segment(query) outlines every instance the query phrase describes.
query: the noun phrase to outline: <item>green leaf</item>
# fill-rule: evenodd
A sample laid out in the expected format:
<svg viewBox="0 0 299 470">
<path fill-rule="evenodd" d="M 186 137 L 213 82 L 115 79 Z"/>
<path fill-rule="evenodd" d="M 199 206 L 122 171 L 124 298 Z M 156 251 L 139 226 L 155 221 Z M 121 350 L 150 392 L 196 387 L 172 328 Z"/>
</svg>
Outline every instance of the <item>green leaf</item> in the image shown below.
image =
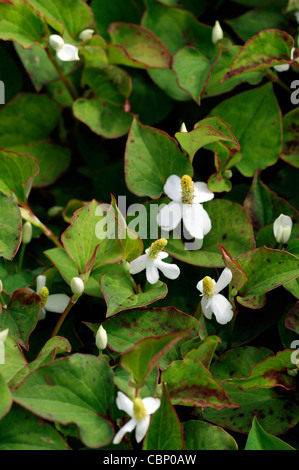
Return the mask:
<svg viewBox="0 0 299 470">
<path fill-rule="evenodd" d="M 274 29 L 269 29 L 258 33 L 247 41 L 232 64 L 231 70 L 225 75 L 224 80 L 229 79 L 230 77 L 248 70 L 260 70 L 284 63 L 291 63 L 291 50 L 294 45 L 294 40 L 287 32 Z"/>
<path fill-rule="evenodd" d="M 80 432 L 80 438 L 86 447 L 97 448 L 109 444 L 113 436 L 112 424 L 106 419 L 108 411 L 114 396 L 113 374 L 111 369 L 105 361 L 94 356 L 77 354 L 56 360 L 30 374 L 13 393 L 14 400 L 19 404 L 42 418 L 63 424 L 75 423 L 78 427 Z"/>
<path fill-rule="evenodd" d="M 245 450 L 297 450 L 288 444 L 280 439 L 266 432 L 259 423 L 255 416 L 252 423 L 252 427 L 249 433 L 245 446 Z"/>
<path fill-rule="evenodd" d="M 271 290 L 285 283 L 298 277 L 299 258 L 285 251 L 275 250 L 264 247 L 260 247 L 243 254 L 237 260 L 241 267 L 246 273 L 248 277 L 248 283 L 240 290 L 239 294 L 236 298 L 238 302 L 245 307 L 255 309 L 263 307 L 266 302 L 266 293 Z"/>
<path fill-rule="evenodd" d="M 228 434 L 223 428 L 211 424 L 204 421 L 190 420 L 183 422 L 183 426 L 185 446 L 184 451 L 191 450 L 191 451 L 198 450 L 238 450 L 237 444 L 233 437 Z"/>
<path fill-rule="evenodd" d="M 79 273 L 84 273 L 96 268 L 101 263 L 112 263 L 120 260 L 123 256 L 123 247 L 120 240 L 115 237 L 115 229 L 117 222 L 113 214 L 107 210 L 107 205 L 100 205 L 97 201 L 93 200 L 84 206 L 76 211 L 72 217 L 70 226 L 64 231 L 61 237 L 64 247 L 69 257 L 76 263 Z M 108 225 L 107 232 L 103 233 L 105 223 Z M 99 228 L 97 224 L 102 224 Z"/>
<path fill-rule="evenodd" d="M 131 80 L 129 74 L 119 67 L 113 65 L 109 65 L 101 69 L 97 68 L 84 69 L 83 78 L 86 83 L 97 96 L 105 100 L 105 102 L 121 106 L 125 104 L 131 92 Z"/>
<path fill-rule="evenodd" d="M 299 109 L 295 108 L 283 116 L 283 145 L 280 157 L 282 160 L 299 169 L 299 146 L 298 142 L 299 124 Z"/>
<path fill-rule="evenodd" d="M 287 396 L 279 394 L 273 389 L 264 389 L 260 388 L 244 389 L 241 387 L 229 385 L 229 382 L 222 382 L 225 379 L 249 375 L 252 365 L 264 360 L 272 354 L 272 351 L 266 348 L 249 346 L 241 346 L 243 347 L 234 348 L 224 353 L 211 367 L 211 373 L 216 380 L 221 381 L 223 386 L 228 396 L 242 407 L 237 409 L 227 408 L 220 410 L 215 410 L 209 407 L 205 411 L 205 419 L 213 423 L 230 430 L 243 433 L 249 433 L 253 419 L 255 415 L 259 420 L 265 431 L 277 434 L 282 434 L 297 424 L 299 420 L 299 408 L 296 404 L 289 400 Z"/>
<path fill-rule="evenodd" d="M 1 209 L 0 216 L 0 257 L 10 260 L 14 258 L 17 251 L 19 247 L 21 240 L 22 226 L 21 215 L 18 206 L 10 199 L 4 194 L 0 191 L 0 205 Z"/>
<path fill-rule="evenodd" d="M 0 422 L 0 450 L 22 451 L 39 450 L 52 450 L 56 451 L 69 450 L 69 446 L 63 439 L 58 431 L 50 424 L 33 415 L 28 411 L 14 404 L 11 410 Z"/>
<path fill-rule="evenodd" d="M 8 413 L 12 405 L 12 396 L 7 384 L 4 378 L 0 372 L 0 419 Z"/>
<path fill-rule="evenodd" d="M 107 305 L 107 309 L 106 316 L 108 317 L 124 310 L 146 306 L 154 302 L 159 299 L 164 298 L 167 294 L 167 285 L 159 280 L 155 285 L 146 284 L 143 292 L 139 293 L 134 292 L 130 278 L 125 274 L 117 274 L 113 275 L 105 274 L 101 277 L 100 286 L 102 293 Z"/>
<path fill-rule="evenodd" d="M 31 4 L 43 15 L 50 26 L 57 30 L 60 34 L 64 33 L 69 34 L 72 38 L 76 38 L 77 35 L 91 24 L 93 20 L 92 12 L 89 6 L 82 0 L 64 0 L 62 4 L 60 0 L 31 0 Z"/>
<path fill-rule="evenodd" d="M 118 365 L 114 370 L 114 382 L 118 389 L 122 391 L 133 401 L 135 395 L 136 389 L 131 386 L 132 378 L 132 374 L 127 371 Z M 158 367 L 152 369 L 152 370 L 145 380 L 144 386 L 139 389 L 138 395 L 140 398 L 144 398 L 152 396 L 155 396 L 158 380 Z"/>
<path fill-rule="evenodd" d="M 198 359 L 208 370 L 213 359 L 215 350 L 217 349 L 218 345 L 222 340 L 216 336 L 209 336 L 201 340 L 197 338 L 188 341 L 182 344 L 181 351 L 184 359 Z"/>
<path fill-rule="evenodd" d="M 29 347 L 28 342 L 29 337 L 36 325 L 40 309 L 40 304 L 41 300 L 39 296 L 33 292 L 32 292 L 27 289 L 18 289 L 13 294 L 7 309 L 3 309 L 2 313 L 0 316 L 0 328 L 2 329 L 9 328 L 9 332 L 17 341 L 23 347 L 28 350 Z"/>
<path fill-rule="evenodd" d="M 63 171 L 68 167 L 70 160 L 69 150 L 56 144 L 49 139 L 49 135 L 57 125 L 60 117 L 60 110 L 59 105 L 47 96 L 28 93 L 19 95 L 2 108 L 0 115 L 0 146 L 7 150 L 11 150 L 18 153 L 24 153 L 36 158 L 40 172 L 34 180 L 34 186 L 46 186 L 54 182 Z M 33 162 L 29 168 L 28 156 L 23 155 L 18 158 L 28 162 L 27 165 L 22 163 L 22 171 L 28 170 L 33 166 Z M 14 119 L 17 114 L 19 119 Z"/>
<path fill-rule="evenodd" d="M 14 294 L 12 293 L 19 288 L 23 288 L 28 287 L 33 283 L 33 276 L 30 270 L 24 270 L 23 271 L 7 275 L 6 276 L 1 278 L 3 285 L 3 289 L 6 294 L 10 295 Z"/>
<path fill-rule="evenodd" d="M 218 410 L 224 407 L 238 407 L 238 404 L 229 399 L 224 389 L 212 376 L 209 372 L 198 359 L 190 358 L 186 358 L 182 360 L 173 361 L 168 368 L 162 371 L 161 379 L 167 384 L 167 388 L 171 401 L 175 405 L 207 407 L 211 406 Z"/>
<path fill-rule="evenodd" d="M 132 374 L 135 382 L 135 386 L 138 388 L 143 385 L 146 377 L 159 362 L 168 351 L 179 341 L 191 332 L 184 332 L 170 333 L 165 335 L 148 337 L 137 342 L 132 349 L 123 353 L 120 360 L 120 365 Z"/>
<path fill-rule="evenodd" d="M 228 99 L 223 101 L 213 109 L 210 115 L 217 116 L 229 124 L 241 147 L 242 159 L 236 166 L 243 176 L 252 177 L 258 169 L 262 170 L 276 163 L 280 152 L 281 144 L 281 119 L 280 110 L 275 96 L 273 92 L 272 85 L 269 83 L 264 86 L 240 93 Z"/>
<path fill-rule="evenodd" d="M 184 449 L 184 444 L 182 426 L 175 410 L 170 401 L 165 383 L 162 383 L 162 389 L 161 404 L 158 410 L 154 414 L 151 421 L 151 424 L 145 438 L 143 445 L 143 450 L 161 450 L 165 451 L 170 450 L 180 450 Z"/>
<path fill-rule="evenodd" d="M 108 49 L 108 55 L 109 63 L 120 64 L 140 68 L 170 68 L 172 56 L 163 43 L 154 35 L 152 31 L 139 25 L 122 23 L 111 23 L 108 29 L 112 44 L 109 44 Z"/>
<path fill-rule="evenodd" d="M 6 383 L 10 386 L 13 379 L 18 373 L 18 372 L 27 368 L 28 364 L 20 347 L 14 337 L 9 333 L 6 339 L 5 344 L 5 363 L 0 365 L 0 371 Z"/>
<path fill-rule="evenodd" d="M 188 160 L 179 149 L 176 141 L 167 134 L 157 129 L 143 125 L 135 118 L 128 136 L 125 155 L 126 175 L 126 182 L 128 187 L 131 192 L 139 196 L 149 196 L 154 199 L 158 198 L 162 194 L 164 185 L 168 177 L 174 173 L 181 177 L 186 174 L 192 176 L 192 166 Z"/>
<path fill-rule="evenodd" d="M 230 254 L 222 245 L 218 244 L 219 248 L 220 248 L 223 259 L 225 266 L 231 270 L 232 274 L 232 284 L 238 291 L 243 287 L 245 286 L 248 281 L 248 277 L 237 261 L 232 258 Z"/>
<path fill-rule="evenodd" d="M 254 365 L 248 377 L 228 379 L 226 380 L 232 385 L 237 385 L 243 388 L 261 387 L 266 388 L 270 387 L 281 386 L 288 390 L 295 389 L 296 385 L 294 377 L 288 375 L 288 370 L 296 370 L 296 366 L 292 363 L 291 358 L 292 350 L 286 350 L 277 353 L 276 355 L 268 358 L 258 364 Z"/>
<path fill-rule="evenodd" d="M 221 253 L 217 244 L 221 242 L 234 259 L 246 251 L 252 249 L 255 245 L 251 226 L 246 213 L 240 205 L 224 199 L 217 199 L 204 203 L 204 208 L 208 213 L 210 217 L 212 225 L 212 230 L 204 237 L 202 249 L 198 250 L 186 250 L 182 240 L 170 238 L 165 249 L 171 256 L 187 263 L 199 266 L 212 267 L 223 267 L 224 265 Z M 241 234 L 239 227 L 243 228 Z"/>
<path fill-rule="evenodd" d="M 0 38 L 4 40 L 14 40 L 25 48 L 29 48 L 33 45 L 38 43 L 44 46 L 44 36 L 46 32 L 46 26 L 40 14 L 29 3 L 19 0 L 14 0 L 14 3 L 10 2 L 0 2 Z"/>
</svg>

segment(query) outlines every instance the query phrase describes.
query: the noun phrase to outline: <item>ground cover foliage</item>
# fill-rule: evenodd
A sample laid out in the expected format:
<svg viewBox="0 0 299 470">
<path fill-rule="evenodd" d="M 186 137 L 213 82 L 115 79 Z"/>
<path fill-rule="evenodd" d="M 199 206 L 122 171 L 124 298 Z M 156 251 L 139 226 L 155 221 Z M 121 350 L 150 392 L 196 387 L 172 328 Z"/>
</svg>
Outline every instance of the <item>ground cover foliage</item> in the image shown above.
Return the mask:
<svg viewBox="0 0 299 470">
<path fill-rule="evenodd" d="M 299 140 L 299 83 L 298 0 L 193 2 L 189 0 L 63 0 L 0 1 L 0 74 L 2 99 L 0 107 L 0 363 L 0 450 L 32 450 L 297 450 L 299 412 L 297 383 L 299 332 L 299 214 L 298 210 Z"/>
</svg>

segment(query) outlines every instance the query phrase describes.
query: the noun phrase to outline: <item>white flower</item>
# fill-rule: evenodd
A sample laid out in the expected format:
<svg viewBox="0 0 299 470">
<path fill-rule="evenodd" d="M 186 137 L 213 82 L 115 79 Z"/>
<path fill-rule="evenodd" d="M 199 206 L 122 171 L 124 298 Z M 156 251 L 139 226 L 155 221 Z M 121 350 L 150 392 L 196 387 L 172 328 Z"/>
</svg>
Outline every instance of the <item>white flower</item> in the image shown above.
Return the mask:
<svg viewBox="0 0 299 470">
<path fill-rule="evenodd" d="M 281 243 L 286 244 L 288 241 L 290 237 L 292 229 L 292 219 L 288 216 L 282 214 L 274 221 L 273 225 L 273 229 L 274 235 L 278 243 Z"/>
<path fill-rule="evenodd" d="M 160 399 L 149 397 L 142 399 L 137 397 L 132 401 L 123 393 L 119 391 L 117 395 L 116 403 L 118 408 L 126 412 L 131 418 L 116 434 L 113 440 L 113 444 L 119 444 L 121 441 L 125 433 L 132 432 L 135 428 L 135 438 L 138 443 L 142 441 L 146 434 L 150 423 L 150 415 L 154 413 L 160 406 Z"/>
<path fill-rule="evenodd" d="M 183 121 L 180 127 L 180 132 L 184 132 L 184 133 L 188 132 L 188 131 L 184 122 Z"/>
<path fill-rule="evenodd" d="M 4 343 L 8 335 L 9 330 L 8 328 L 6 329 L 1 331 L 0 334 L 0 342 L 3 342 Z"/>
<path fill-rule="evenodd" d="M 85 288 L 83 280 L 79 277 L 73 277 L 70 284 L 72 292 L 76 295 L 80 295 L 84 292 L 84 288 Z"/>
<path fill-rule="evenodd" d="M 130 272 L 132 275 L 136 274 L 145 269 L 147 281 L 151 284 L 155 284 L 159 279 L 159 274 L 158 269 L 161 270 L 164 275 L 165 276 L 170 279 L 176 279 L 180 274 L 180 270 L 177 265 L 164 262 L 161 260 L 168 257 L 168 253 L 162 251 L 167 243 L 166 239 L 162 238 L 153 242 L 149 248 L 145 250 L 145 254 L 141 255 L 130 263 Z"/>
<path fill-rule="evenodd" d="M 96 345 L 99 350 L 102 350 L 106 348 L 108 340 L 107 332 L 106 331 L 101 324 L 96 334 L 96 340 L 95 338 Z"/>
<path fill-rule="evenodd" d="M 286 63 L 288 64 L 280 64 L 273 67 L 277 72 L 281 72 L 288 71 L 290 67 L 290 64 Z M 294 46 L 291 50 L 291 54 L 290 59 L 293 60 L 294 56 L 295 47 L 294 49 Z M 298 60 L 297 61 L 298 63 Z"/>
<path fill-rule="evenodd" d="M 84 41 L 88 39 L 91 39 L 94 33 L 94 30 L 92 29 L 86 29 L 84 30 L 80 33 L 79 38 L 82 41 Z"/>
<path fill-rule="evenodd" d="M 49 38 L 49 42 L 51 47 L 56 51 L 56 56 L 62 61 L 69 61 L 80 60 L 78 53 L 78 49 L 76 46 L 69 44 L 65 43 L 62 37 L 58 35 L 51 35 Z"/>
<path fill-rule="evenodd" d="M 212 42 L 215 44 L 220 40 L 223 38 L 223 31 L 218 20 L 217 20 L 212 30 Z"/>
<path fill-rule="evenodd" d="M 44 319 L 46 315 L 46 311 L 58 313 L 63 313 L 67 306 L 70 300 L 70 297 L 63 293 L 59 294 L 53 294 L 49 295 L 49 292 L 46 286 L 46 276 L 42 275 L 38 275 L 36 281 L 36 293 L 41 297 L 42 301 L 41 308 L 39 316 L 39 320 Z"/>
<path fill-rule="evenodd" d="M 164 192 L 172 201 L 161 209 L 157 216 L 157 223 L 163 230 L 168 231 L 175 229 L 182 219 L 185 228 L 190 236 L 196 239 L 203 240 L 204 236 L 211 230 L 211 221 L 209 216 L 202 206 L 201 203 L 214 199 L 214 194 L 208 188 L 206 183 L 200 182 L 193 183 L 192 179 L 186 175 L 180 179 L 178 175 L 170 175 L 164 186 Z"/>
<path fill-rule="evenodd" d="M 232 280 L 232 273 L 229 268 L 225 268 L 221 274 L 217 282 L 216 282 L 208 276 L 207 276 L 197 283 L 196 287 L 202 294 L 202 299 L 201 304 L 204 315 L 210 320 L 214 312 L 217 322 L 221 324 L 225 324 L 229 322 L 233 317 L 233 311 L 231 303 L 221 294 L 218 293 L 225 288 Z"/>
</svg>

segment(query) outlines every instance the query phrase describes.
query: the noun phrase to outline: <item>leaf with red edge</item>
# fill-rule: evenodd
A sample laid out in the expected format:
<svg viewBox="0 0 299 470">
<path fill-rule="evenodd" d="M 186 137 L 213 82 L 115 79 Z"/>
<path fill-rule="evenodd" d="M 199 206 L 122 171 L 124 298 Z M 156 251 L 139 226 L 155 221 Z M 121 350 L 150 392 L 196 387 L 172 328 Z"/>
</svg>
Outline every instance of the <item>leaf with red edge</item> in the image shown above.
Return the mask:
<svg viewBox="0 0 299 470">
<path fill-rule="evenodd" d="M 213 378 L 211 374 L 198 359 L 190 358 L 177 361 L 173 361 L 167 369 L 162 372 L 161 378 L 167 385 L 168 392 L 172 403 L 178 405 L 206 407 L 210 406 L 217 409 L 239 407 L 239 405 L 228 398 L 224 388 Z"/>
<path fill-rule="evenodd" d="M 285 319 L 285 327 L 290 330 L 296 332 L 299 336 L 299 300 L 287 313 Z"/>
<path fill-rule="evenodd" d="M 242 48 L 235 59 L 229 72 L 224 76 L 223 81 L 232 77 L 235 75 L 252 70 L 261 70 L 272 67 L 276 65 L 288 63 L 292 63 L 291 54 L 291 50 L 294 46 L 294 41 L 291 35 L 283 31 L 272 29 L 261 31 L 261 32 L 249 39 Z"/>
<path fill-rule="evenodd" d="M 231 379 L 224 380 L 232 385 L 240 386 L 245 389 L 255 387 L 272 388 L 270 387 L 280 386 L 288 390 L 294 390 L 296 387 L 296 380 L 290 375 L 288 375 L 288 370 L 296 370 L 296 365 L 292 363 L 291 358 L 292 350 L 285 350 L 279 352 L 275 355 L 264 360 L 264 361 L 253 366 L 249 375 L 244 378 L 235 377 Z"/>
<path fill-rule="evenodd" d="M 133 348 L 123 354 L 120 359 L 120 365 L 126 370 L 132 374 L 135 382 L 134 386 L 140 388 L 144 383 L 146 377 L 159 362 L 168 351 L 179 341 L 190 333 L 189 331 L 185 331 L 158 336 L 151 336 L 141 340 L 136 343 Z"/>
<path fill-rule="evenodd" d="M 280 158 L 287 163 L 299 169 L 299 108 L 297 107 L 284 115 L 283 120 L 283 146 L 282 150 L 280 154 Z M 297 84 L 299 83 L 297 80 Z"/>
<path fill-rule="evenodd" d="M 222 256 L 225 266 L 231 270 L 233 276 L 232 279 L 232 285 L 238 290 L 245 286 L 248 281 L 248 277 L 247 275 L 236 260 L 234 260 L 230 254 L 223 246 L 218 243 Z"/>
</svg>

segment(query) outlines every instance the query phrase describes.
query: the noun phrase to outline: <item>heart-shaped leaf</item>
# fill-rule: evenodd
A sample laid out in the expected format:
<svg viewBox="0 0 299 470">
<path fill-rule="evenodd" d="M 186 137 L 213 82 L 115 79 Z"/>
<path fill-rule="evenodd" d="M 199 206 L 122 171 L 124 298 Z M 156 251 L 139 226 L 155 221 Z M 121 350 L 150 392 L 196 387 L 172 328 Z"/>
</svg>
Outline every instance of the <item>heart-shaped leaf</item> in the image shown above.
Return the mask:
<svg viewBox="0 0 299 470">
<path fill-rule="evenodd" d="M 0 191 L 0 205 L 1 209 L 0 216 L 0 238 L 1 242 L 0 247 L 0 257 L 4 257 L 5 259 L 12 260 L 14 257 L 19 247 L 21 240 L 22 227 L 21 216 L 20 212 L 17 205 L 10 199 L 4 194 Z"/>
<path fill-rule="evenodd" d="M 248 435 L 247 442 L 246 440 L 245 450 L 296 450 L 285 442 L 278 438 L 266 432 L 259 423 L 255 416 L 252 423 L 252 427 Z"/>
</svg>

